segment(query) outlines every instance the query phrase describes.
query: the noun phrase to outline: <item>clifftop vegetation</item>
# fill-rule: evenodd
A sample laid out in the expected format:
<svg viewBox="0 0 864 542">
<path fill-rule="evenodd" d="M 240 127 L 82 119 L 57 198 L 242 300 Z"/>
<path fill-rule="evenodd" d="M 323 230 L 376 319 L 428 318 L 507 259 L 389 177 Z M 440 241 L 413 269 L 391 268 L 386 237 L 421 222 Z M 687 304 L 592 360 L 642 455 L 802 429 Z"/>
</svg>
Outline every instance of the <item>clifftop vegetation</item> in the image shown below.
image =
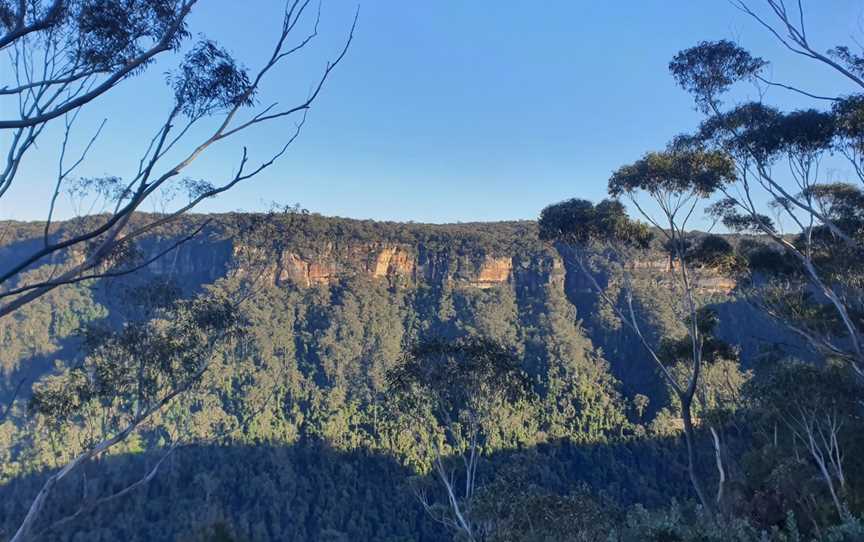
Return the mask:
<svg viewBox="0 0 864 542">
<path fill-rule="evenodd" d="M 251 71 L 222 46 L 191 31 L 193 0 L 0 0 L 0 62 L 12 79 L 0 86 L 1 120 L 0 198 L 30 177 L 20 175 L 47 126 L 59 127 L 59 160 L 45 202 L 45 222 L 0 221 L 0 538 L 16 542 L 35 540 L 317 540 L 593 542 L 856 542 L 864 540 L 864 270 L 864 61 L 858 41 L 824 51 L 811 43 L 804 3 L 731 1 L 792 54 L 821 66 L 851 86 L 849 93 L 826 96 L 769 77 L 768 62 L 729 40 L 702 41 L 672 57 L 669 73 L 705 118 L 691 131 L 611 172 L 606 199 L 594 202 L 575 197 L 545 207 L 536 221 L 436 225 L 327 218 L 292 207 L 264 213 L 192 214 L 199 204 L 255 177 L 281 159 L 299 134 L 309 111 L 353 42 L 358 13 L 299 101 L 263 102 L 261 91 L 276 71 L 318 38 L 322 13 L 308 0 L 288 0 L 274 24 L 274 42 Z M 80 110 L 148 69 L 157 57 L 174 59 L 166 77 L 165 115 L 132 160 L 132 177 L 80 177 L 75 173 L 102 132 L 103 122 L 75 158 L 68 144 Z M 274 150 L 262 157 L 245 146 L 222 184 L 185 176 L 213 147 L 263 124 L 290 121 Z M 811 108 L 784 112 L 766 102 L 768 87 L 814 101 Z M 61 192 L 91 211 L 68 221 L 55 220 Z M 695 231 L 694 218 L 704 210 L 724 234 Z M 824 173 L 827 159 L 843 160 L 847 171 Z M 165 210 L 150 215 L 140 210 L 161 197 Z M 756 84 L 757 102 L 733 89 Z"/>
</svg>

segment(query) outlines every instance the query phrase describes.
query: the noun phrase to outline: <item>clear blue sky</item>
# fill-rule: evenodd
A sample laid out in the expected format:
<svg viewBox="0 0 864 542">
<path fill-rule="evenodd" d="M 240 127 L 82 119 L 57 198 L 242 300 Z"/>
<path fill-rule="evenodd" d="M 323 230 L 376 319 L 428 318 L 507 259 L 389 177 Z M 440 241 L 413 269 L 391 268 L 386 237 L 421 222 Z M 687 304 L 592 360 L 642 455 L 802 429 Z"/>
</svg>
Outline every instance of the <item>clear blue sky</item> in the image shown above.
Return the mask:
<svg viewBox="0 0 864 542">
<path fill-rule="evenodd" d="M 434 222 L 535 218 L 544 205 L 569 197 L 602 198 L 610 171 L 662 145 L 674 134 L 692 129 L 700 119 L 688 97 L 675 86 L 665 67 L 674 53 L 701 40 L 731 38 L 772 61 L 774 76 L 826 94 L 846 90 L 831 72 L 785 52 L 761 27 L 723 0 L 543 1 L 446 1 L 363 0 L 354 45 L 314 106 L 300 139 L 280 162 L 250 183 L 200 207 L 207 211 L 261 209 L 273 202 L 297 203 L 314 212 L 347 217 Z M 85 110 L 74 144 L 81 148 L 103 116 L 109 118 L 105 131 L 80 174 L 131 176 L 146 143 L 170 105 L 163 74 L 170 66 L 161 64 Z M 278 30 L 281 1 L 236 2 L 201 0 L 191 28 L 223 43 L 251 69 L 259 67 Z M 346 0 L 324 0 L 320 39 L 265 84 L 261 102 L 289 102 L 305 94 L 328 58 L 340 48 L 355 7 Z M 3 218 L 44 219 L 46 196 L 56 168 L 56 130 L 27 161 L 15 187 L 0 204 Z M 218 145 L 188 173 L 217 183 L 231 175 L 243 144 L 248 146 L 253 160 L 266 158 L 282 141 L 292 124 L 269 124 L 239 139 Z M 810 0 L 809 35 L 824 50 L 858 31 L 863 9 L 860 0 Z M 793 96 L 774 90 L 768 99 L 791 108 L 806 104 Z M 254 7 L 241 12 L 237 5 Z"/>
</svg>

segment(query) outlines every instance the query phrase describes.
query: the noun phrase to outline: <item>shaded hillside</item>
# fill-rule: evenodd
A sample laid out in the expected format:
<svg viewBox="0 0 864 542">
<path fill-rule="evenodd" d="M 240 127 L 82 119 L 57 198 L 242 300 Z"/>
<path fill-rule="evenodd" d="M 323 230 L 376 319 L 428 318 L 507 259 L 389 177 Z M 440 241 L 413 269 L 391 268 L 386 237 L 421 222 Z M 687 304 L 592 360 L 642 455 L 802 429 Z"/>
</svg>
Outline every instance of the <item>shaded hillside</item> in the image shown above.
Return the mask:
<svg viewBox="0 0 864 542">
<path fill-rule="evenodd" d="M 411 489 L 412 472 L 386 455 L 366 451 L 340 452 L 319 441 L 307 441 L 291 445 L 191 446 L 177 449 L 146 487 L 46 533 L 46 539 L 103 541 L 196 540 L 214 526 L 220 526 L 242 540 L 360 540 L 441 542 L 452 539 L 452 533 L 426 515 Z M 658 507 L 671 497 L 686 498 L 688 486 L 683 473 L 668 459 L 684 460 L 674 443 L 641 441 L 611 446 L 575 446 L 565 443 L 553 443 L 529 450 L 503 452 L 490 457 L 486 475 L 516 467 L 531 472 L 536 488 L 566 495 L 579 481 L 585 483 L 625 506 L 637 502 Z M 105 495 L 117 487 L 134 482 L 162 455 L 157 453 L 110 457 L 87 470 L 86 479 L 80 476 L 61 485 L 47 512 L 50 517 L 67 517 L 78 510 L 83 482 L 91 495 Z M 31 476 L 0 487 L 0 537 L 14 526 L 7 521 L 24 513 L 25 496 L 34 493 L 43 476 Z"/>
<path fill-rule="evenodd" d="M 162 539 L 181 534 L 194 540 L 199 530 L 223 522 L 233 531 L 254 540 L 441 539 L 443 532 L 423 515 L 406 483 L 429 473 L 430 447 L 405 430 L 406 418 L 389 401 L 385 376 L 402 355 L 405 346 L 421 339 L 481 335 L 512 347 L 532 381 L 534 400 L 495 417 L 483 469 L 487 476 L 517 464 L 537 469 L 529 478 L 543 490 L 566 495 L 579 480 L 621 504 L 663 505 L 672 497 L 691 497 L 679 443 L 651 427 L 653 415 L 668 404 L 667 392 L 637 342 L 610 318 L 575 266 L 567 247 L 542 245 L 533 222 L 439 225 L 380 223 L 298 215 L 276 223 L 257 236 L 240 235 L 254 216 L 221 215 L 197 237 L 134 276 L 60 288 L 0 322 L 2 377 L 6 397 L 17 383 L 74 363 L 81 355 L 77 330 L 91 321 L 121 322 L 135 309 L 130 294 L 153 277 L 168 278 L 189 293 L 253 278 L 259 294 L 242 308 L 250 332 L 236 348 L 214 360 L 199 386 L 168 409 L 153 416 L 141 433 L 117 446 L 114 455 L 99 462 L 88 481 L 95 496 L 138 474 L 178 435 L 195 445 L 180 448 L 152 485 L 104 511 L 113 521 L 82 517 L 75 532 L 86 539 Z M 0 427 L 0 494 L 6 504 L 1 524 L 13 525 L 43 472 L 78 451 L 93 420 L 83 419 L 60 430 L 19 407 Z M 734 298 L 734 285 L 709 275 L 700 284 L 701 294 L 716 300 L 723 316 L 721 332 L 734 336 L 749 358 L 756 352 L 757 338 L 747 345 L 752 330 L 772 332 Z M 663 308 L 666 261 L 660 253 L 638 263 L 637 299 L 654 335 L 673 336 L 681 331 Z M 40 225 L 20 224 L 0 254 L 6 262 L 39 243 Z M 178 240 L 177 231 L 160 231 L 141 243 L 144 254 L 157 253 Z M 81 486 L 70 482 L 48 517 L 60 517 Z M 617 278 L 600 271 L 599 279 L 614 296 Z M 703 446 L 702 469 L 712 478 L 710 447 Z M 651 398 L 644 413 L 631 400 L 638 392 Z M 28 271 L 33 274 L 50 273 L 55 262 Z M 51 234 L 62 237 L 66 223 Z M 87 525 L 110 525 L 94 532 Z"/>
<path fill-rule="evenodd" d="M 282 220 L 278 238 L 268 241 L 266 281 L 286 294 L 312 304 L 306 308 L 292 307 L 295 314 L 303 313 L 310 335 L 336 333 L 349 317 L 377 325 L 388 334 L 387 340 L 355 347 L 365 354 L 333 361 L 341 373 L 366 370 L 370 358 L 393 355 L 404 340 L 433 335 L 450 336 L 466 332 L 485 333 L 527 349 L 533 373 L 547 372 L 551 357 L 604 358 L 630 397 L 636 393 L 663 394 L 653 367 L 634 338 L 601 317 L 597 298 L 564 247 L 551 247 L 539 242 L 534 222 L 512 222 L 439 225 L 363 221 L 300 215 Z M 31 379 L 50 368 L 53 357 L 68 359 L 75 354 L 74 332 L 84 321 L 108 317 L 122 309 L 117 296 L 129 280 L 115 280 L 93 289 L 86 284 L 63 287 L 0 324 L 3 352 L 0 356 L 4 397 L 22 376 Z M 232 235 L 245 216 L 222 215 L 200 235 L 148 267 L 151 273 L 172 278 L 191 292 L 228 274 L 241 247 Z M 731 282 L 719 278 L 706 280 L 702 291 L 714 298 L 722 316 L 719 336 L 732 337 L 742 346 L 745 365 L 758 353 L 760 347 L 782 337 L 766 319 L 733 298 Z M 0 260 L 5 266 L 40 246 L 43 227 L 37 223 L 5 223 L 6 241 L 0 249 Z M 644 308 L 655 313 L 656 331 L 675 332 L 662 313 L 662 304 L 651 301 L 652 285 L 662 285 L 666 262 L 659 250 L 655 259 L 637 263 L 647 276 Z M 175 230 L 159 231 L 141 244 L 151 254 L 168 247 L 204 216 L 193 216 Z M 314 365 L 332 357 L 324 344 L 306 342 L 296 333 L 296 343 Z M 570 352 L 553 351 L 539 344 L 557 338 L 570 343 Z M 74 223 L 58 223 L 51 234 L 60 238 L 77 227 Z M 377 299 L 365 305 L 360 298 L 373 291 Z M 345 335 L 347 341 L 364 339 L 358 329 L 354 335 Z M 29 272 L 47 274 L 50 263 Z M 317 314 L 328 321 L 308 320 Z M 345 353 L 352 348 L 340 341 Z"/>
</svg>

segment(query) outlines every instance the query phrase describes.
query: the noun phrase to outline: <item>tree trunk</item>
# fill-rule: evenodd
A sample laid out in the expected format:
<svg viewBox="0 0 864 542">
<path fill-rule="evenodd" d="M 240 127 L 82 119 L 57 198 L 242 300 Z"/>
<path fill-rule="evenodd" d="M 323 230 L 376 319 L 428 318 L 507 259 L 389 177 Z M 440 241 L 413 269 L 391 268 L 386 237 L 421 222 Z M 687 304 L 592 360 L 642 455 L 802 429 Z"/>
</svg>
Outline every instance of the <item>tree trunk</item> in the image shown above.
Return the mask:
<svg viewBox="0 0 864 542">
<path fill-rule="evenodd" d="M 696 472 L 695 457 L 694 431 L 691 414 L 692 396 L 683 395 L 678 397 L 680 398 L 682 409 L 682 416 L 687 450 L 688 468 L 688 473 L 695 492 L 702 506 L 708 513 L 713 515 L 714 511 L 710 501 L 706 497 L 700 480 Z"/>
<path fill-rule="evenodd" d="M 726 475 L 722 457 L 722 448 L 720 439 L 718 434 L 714 427 L 710 426 L 709 427 L 713 439 L 716 464 L 719 476 L 718 489 L 716 497 L 716 502 L 718 507 L 722 512 L 723 504 L 724 490 L 726 478 Z"/>
</svg>

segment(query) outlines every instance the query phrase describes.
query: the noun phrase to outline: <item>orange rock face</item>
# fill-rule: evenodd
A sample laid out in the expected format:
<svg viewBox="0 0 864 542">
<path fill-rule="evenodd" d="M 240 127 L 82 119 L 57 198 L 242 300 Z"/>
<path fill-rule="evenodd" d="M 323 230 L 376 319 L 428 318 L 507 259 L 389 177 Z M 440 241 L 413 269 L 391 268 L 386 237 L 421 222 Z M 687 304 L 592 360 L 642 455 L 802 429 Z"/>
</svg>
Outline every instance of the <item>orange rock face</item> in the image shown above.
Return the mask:
<svg viewBox="0 0 864 542">
<path fill-rule="evenodd" d="M 315 285 L 329 284 L 335 281 L 338 276 L 338 271 L 335 264 L 331 262 L 312 262 L 308 264 L 308 272 L 307 270 L 308 283 Z"/>
<path fill-rule="evenodd" d="M 408 249 L 396 246 L 386 246 L 382 248 L 374 246 L 351 247 L 345 254 L 335 254 L 328 250 L 320 258 L 306 259 L 294 253 L 284 253 L 278 265 L 279 269 L 276 275 L 278 283 L 291 283 L 303 287 L 334 284 L 341 276 L 358 272 L 365 272 L 377 279 L 392 279 L 396 277 L 413 277 L 416 268 L 415 257 Z M 364 266 L 363 261 L 369 262 Z"/>
<path fill-rule="evenodd" d="M 696 287 L 701 293 L 730 295 L 737 285 L 734 279 L 720 275 L 719 273 L 704 269 L 695 268 L 690 270 L 691 279 L 693 280 Z M 644 270 L 655 274 L 662 279 L 664 275 L 672 271 L 680 271 L 680 265 L 677 261 L 670 265 L 669 259 L 658 259 L 654 260 L 635 260 L 629 267 L 635 271 Z"/>
<path fill-rule="evenodd" d="M 309 262 L 294 253 L 283 254 L 282 260 L 279 265 L 277 277 L 277 283 L 292 283 L 304 287 L 309 287 L 313 285 L 329 284 L 335 281 L 338 275 L 338 270 L 334 263 L 326 261 L 317 261 Z"/>
<path fill-rule="evenodd" d="M 330 246 L 323 247 L 320 253 L 313 256 L 302 256 L 293 252 L 284 252 L 266 275 L 277 284 L 292 284 L 304 288 L 321 285 L 327 286 L 336 283 L 341 277 L 363 275 L 378 280 L 386 280 L 394 284 L 397 279 L 404 281 L 429 280 L 435 273 L 433 265 L 447 266 L 446 262 L 430 263 L 429 259 L 422 259 L 412 247 L 404 245 L 359 244 L 351 246 L 338 248 Z M 487 289 L 514 281 L 514 257 L 508 256 L 499 257 L 485 255 L 478 266 L 467 265 L 454 275 L 441 275 L 438 280 L 452 280 L 455 287 Z M 706 270 L 693 270 L 692 277 L 698 289 L 704 293 L 730 295 L 737 286 L 734 280 Z M 668 259 L 633 261 L 629 266 L 632 271 L 649 274 L 662 282 L 670 271 Z M 563 287 L 566 271 L 562 259 L 552 258 L 548 275 L 545 280 L 559 282 Z M 520 273 L 524 271 L 526 262 L 518 262 Z"/>
<path fill-rule="evenodd" d="M 367 273 L 371 278 L 391 280 L 398 278 L 415 279 L 419 271 L 416 255 L 409 249 L 399 246 L 368 246 L 350 249 L 350 256 L 341 259 L 333 254 L 329 254 L 319 259 L 309 261 L 293 253 L 283 254 L 278 271 L 275 276 L 278 283 L 291 283 L 303 287 L 333 284 L 341 276 L 359 271 Z M 458 280 L 465 286 L 485 289 L 511 281 L 513 269 L 512 258 L 486 256 L 476 273 Z M 367 262 L 364 266 L 362 260 Z"/>
<path fill-rule="evenodd" d="M 482 263 L 476 278 L 470 281 L 469 284 L 479 288 L 489 288 L 499 284 L 507 282 L 510 278 L 513 269 L 512 258 L 508 257 L 495 258 L 487 256 Z"/>
<path fill-rule="evenodd" d="M 655 271 L 670 271 L 670 262 L 668 258 L 658 258 L 660 259 L 646 260 L 635 260 L 630 263 L 629 267 L 634 270 L 645 269 Z M 671 266 L 672 268 L 676 269 L 679 267 L 676 261 Z"/>
<path fill-rule="evenodd" d="M 291 282 L 305 286 L 308 286 L 308 268 L 306 263 L 295 254 L 288 254 L 283 256 L 277 278 L 277 283 Z"/>
<path fill-rule="evenodd" d="M 403 248 L 397 247 L 384 247 L 377 255 L 370 270 L 373 278 L 392 278 L 398 276 L 404 276 L 408 277 L 413 276 L 415 269 L 415 263 L 414 256 Z"/>
<path fill-rule="evenodd" d="M 698 285 L 699 289 L 706 293 L 730 295 L 737 285 L 735 280 L 729 278 L 717 276 L 719 277 L 710 277 L 699 280 Z"/>
</svg>

